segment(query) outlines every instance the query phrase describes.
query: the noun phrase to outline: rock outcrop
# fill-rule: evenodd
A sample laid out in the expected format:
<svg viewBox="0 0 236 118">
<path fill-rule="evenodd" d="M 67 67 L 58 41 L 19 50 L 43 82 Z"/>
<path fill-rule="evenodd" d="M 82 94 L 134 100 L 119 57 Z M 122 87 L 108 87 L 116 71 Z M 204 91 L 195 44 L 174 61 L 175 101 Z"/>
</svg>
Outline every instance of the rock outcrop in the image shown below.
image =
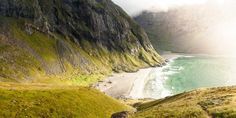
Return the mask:
<svg viewBox="0 0 236 118">
<path fill-rule="evenodd" d="M 111 117 L 112 118 L 128 118 L 129 114 L 127 111 L 123 111 L 123 112 L 114 113 Z"/>
</svg>

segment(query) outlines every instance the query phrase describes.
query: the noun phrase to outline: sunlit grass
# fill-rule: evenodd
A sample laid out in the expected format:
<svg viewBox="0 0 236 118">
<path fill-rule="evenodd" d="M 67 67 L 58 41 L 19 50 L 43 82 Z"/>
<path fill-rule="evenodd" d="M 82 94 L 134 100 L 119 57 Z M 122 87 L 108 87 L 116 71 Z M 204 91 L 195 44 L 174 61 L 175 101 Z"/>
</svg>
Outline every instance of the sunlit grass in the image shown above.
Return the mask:
<svg viewBox="0 0 236 118">
<path fill-rule="evenodd" d="M 4 83 L 0 83 L 0 102 L 1 100 L 0 109 L 0 117 L 4 117 L 8 118 L 15 117 L 49 117 L 53 118 L 64 117 L 68 117 L 91 118 L 109 118 L 113 113 L 126 110 L 131 110 L 133 109 L 117 101 L 112 98 L 108 97 L 94 89 L 80 87 L 74 86 L 62 86 L 39 84 L 28 84 L 20 85 L 22 84 Z"/>
<path fill-rule="evenodd" d="M 232 118 L 236 117 L 236 101 L 235 103 L 236 97 L 236 88 L 234 87 L 223 87 L 225 88 L 204 89 L 192 91 L 193 92 L 184 93 L 171 97 L 164 99 L 146 103 L 142 104 L 138 107 L 138 111 L 134 116 L 133 114 L 132 118 L 160 118 L 164 117 L 183 118 L 204 118 L 208 117 L 221 118 Z"/>
</svg>

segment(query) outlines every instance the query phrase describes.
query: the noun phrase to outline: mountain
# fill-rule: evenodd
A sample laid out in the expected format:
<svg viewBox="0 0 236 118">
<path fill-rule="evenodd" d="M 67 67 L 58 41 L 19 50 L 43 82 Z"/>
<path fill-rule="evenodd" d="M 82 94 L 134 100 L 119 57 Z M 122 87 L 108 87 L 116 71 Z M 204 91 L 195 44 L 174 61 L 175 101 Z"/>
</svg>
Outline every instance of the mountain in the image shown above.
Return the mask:
<svg viewBox="0 0 236 118">
<path fill-rule="evenodd" d="M 224 4 L 219 4 L 214 1 L 210 1 L 206 4 L 192 5 L 181 6 L 172 8 L 168 11 L 163 12 L 145 11 L 140 14 L 134 18 L 146 31 L 154 47 L 159 51 L 163 50 L 166 51 L 178 52 L 189 53 L 193 53 L 226 54 L 231 54 L 235 46 L 232 42 L 235 36 L 235 21 L 236 17 L 235 1 L 230 0 L 226 0 Z"/>
<path fill-rule="evenodd" d="M 83 85 L 87 85 L 98 80 L 103 76 L 108 74 L 113 71 L 117 72 L 124 71 L 136 71 L 140 68 L 152 66 L 157 66 L 162 64 L 163 60 L 157 53 L 152 46 L 144 30 L 118 6 L 114 4 L 111 0 L 0 0 L 0 81 L 5 82 L 60 82 L 68 82 L 78 83 Z"/>
</svg>

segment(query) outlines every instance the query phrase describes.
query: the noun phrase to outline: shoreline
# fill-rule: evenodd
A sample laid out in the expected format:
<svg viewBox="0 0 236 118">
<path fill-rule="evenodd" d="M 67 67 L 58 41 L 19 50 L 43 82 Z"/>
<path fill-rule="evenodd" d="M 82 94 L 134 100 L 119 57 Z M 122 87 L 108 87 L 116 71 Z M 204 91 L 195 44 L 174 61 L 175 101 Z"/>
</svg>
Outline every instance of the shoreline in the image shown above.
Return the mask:
<svg viewBox="0 0 236 118">
<path fill-rule="evenodd" d="M 99 83 L 94 84 L 95 88 L 99 90 L 107 95 L 112 97 L 114 98 L 121 99 L 138 98 L 139 95 L 140 97 L 142 93 L 139 91 L 142 91 L 145 85 L 145 79 L 142 78 L 146 78 L 153 69 L 158 68 L 163 68 L 161 67 L 154 67 L 156 68 L 151 67 L 149 68 L 141 69 L 138 71 L 133 73 L 129 73 L 123 72 L 125 73 L 115 73 L 108 77 L 102 81 L 98 82 Z M 161 55 L 164 58 L 170 61 L 171 61 L 183 55 L 180 54 L 174 53 L 169 53 Z M 135 87 L 139 89 L 137 90 L 131 90 Z"/>
<path fill-rule="evenodd" d="M 141 78 L 145 78 L 145 75 L 147 75 L 142 73 L 148 73 L 153 69 L 151 68 L 147 68 L 145 69 L 140 69 L 139 71 L 132 73 L 116 73 L 109 77 L 108 77 L 102 81 L 96 83 L 95 88 L 99 90 L 109 96 L 120 99 L 125 98 L 129 98 L 131 92 L 135 81 Z"/>
</svg>

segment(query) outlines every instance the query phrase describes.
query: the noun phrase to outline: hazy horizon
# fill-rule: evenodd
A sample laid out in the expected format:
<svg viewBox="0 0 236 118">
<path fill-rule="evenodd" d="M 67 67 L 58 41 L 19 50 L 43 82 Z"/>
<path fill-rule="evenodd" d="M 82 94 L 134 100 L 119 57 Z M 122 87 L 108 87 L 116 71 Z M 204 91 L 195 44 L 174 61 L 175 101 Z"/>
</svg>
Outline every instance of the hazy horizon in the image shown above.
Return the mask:
<svg viewBox="0 0 236 118">
<path fill-rule="evenodd" d="M 136 15 L 141 12 L 145 10 L 156 11 L 168 11 L 168 9 L 173 7 L 186 5 L 203 4 L 210 1 L 213 2 L 215 2 L 219 4 L 223 4 L 226 0 L 128 0 L 130 1 L 124 0 L 111 0 L 115 3 L 121 7 L 131 16 Z"/>
</svg>

